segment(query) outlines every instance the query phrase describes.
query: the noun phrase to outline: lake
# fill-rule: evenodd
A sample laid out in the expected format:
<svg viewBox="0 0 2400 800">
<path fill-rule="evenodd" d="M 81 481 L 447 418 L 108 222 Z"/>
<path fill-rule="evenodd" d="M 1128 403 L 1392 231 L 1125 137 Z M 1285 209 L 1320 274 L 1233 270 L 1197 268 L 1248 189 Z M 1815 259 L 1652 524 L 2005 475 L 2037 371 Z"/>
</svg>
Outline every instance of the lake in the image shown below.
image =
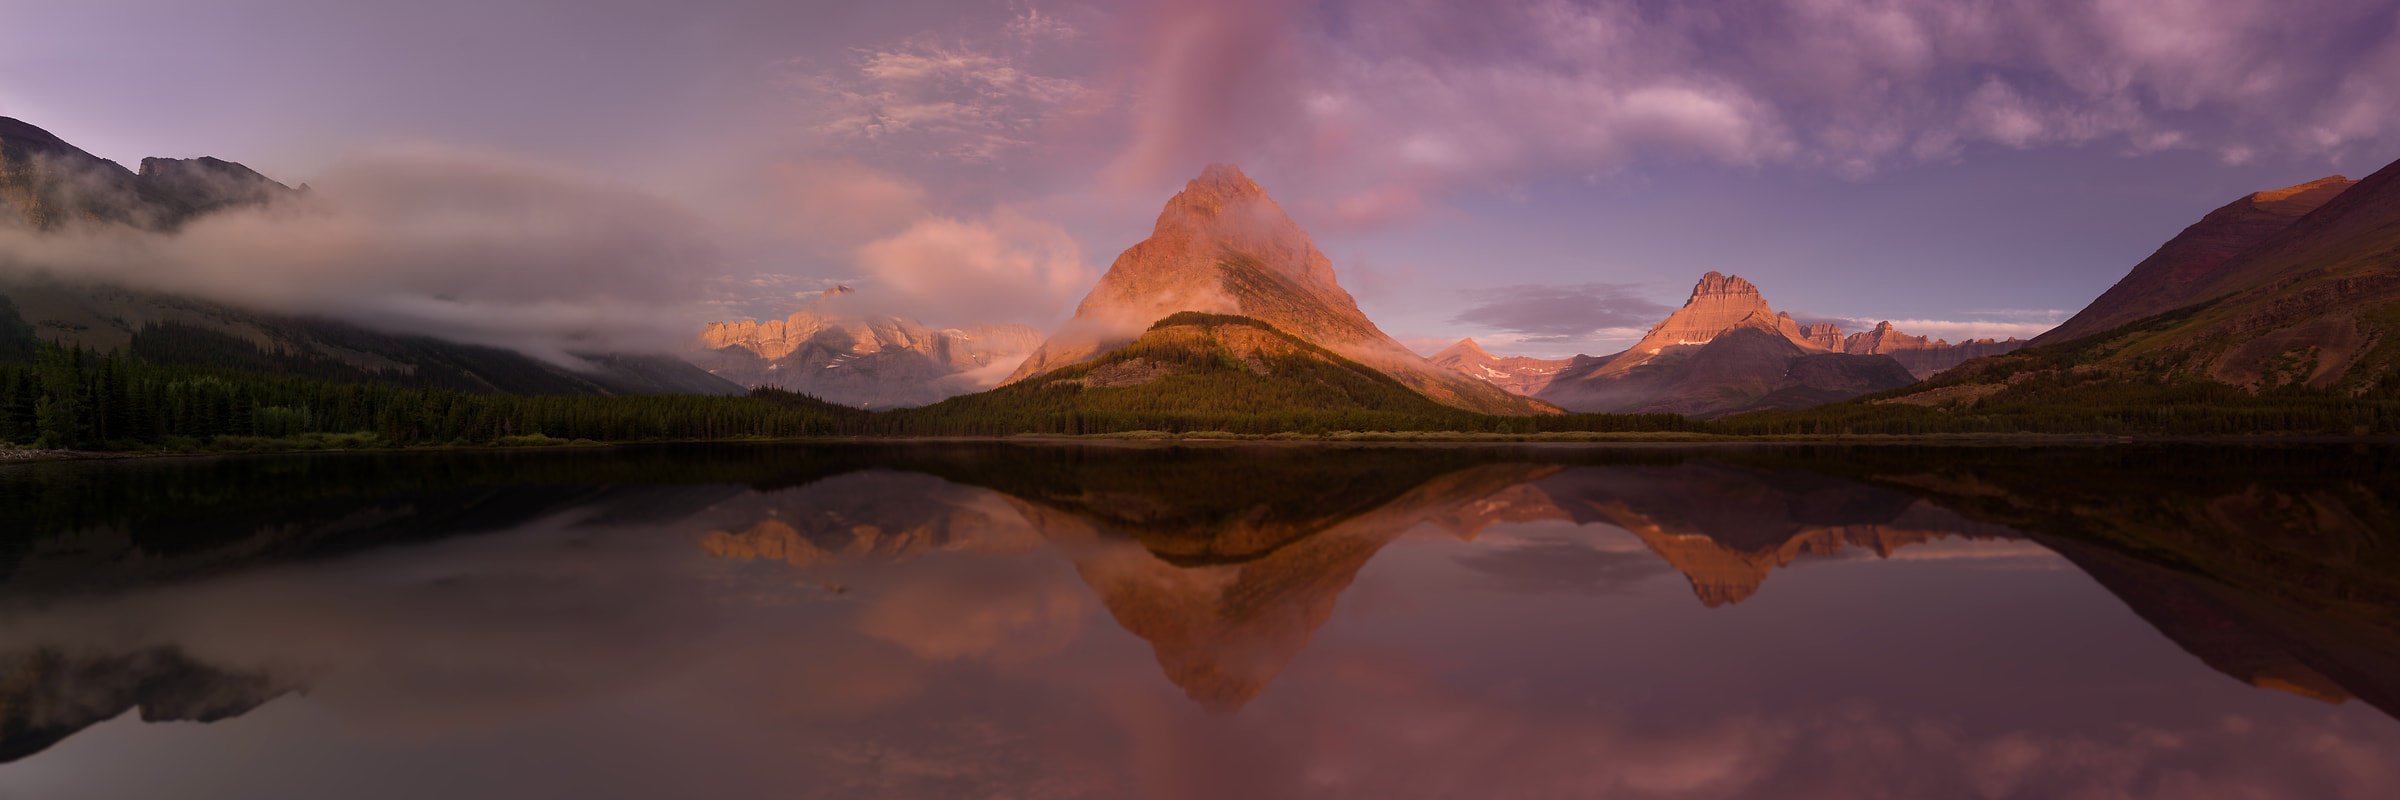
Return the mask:
<svg viewBox="0 0 2400 800">
<path fill-rule="evenodd" d="M 2393 798 L 2400 782 L 2400 450 L 2368 445 L 1788 446 L 1161 444 L 907 442 L 172 458 L 0 465 L 0 798 L 1519 797 Z"/>
</svg>

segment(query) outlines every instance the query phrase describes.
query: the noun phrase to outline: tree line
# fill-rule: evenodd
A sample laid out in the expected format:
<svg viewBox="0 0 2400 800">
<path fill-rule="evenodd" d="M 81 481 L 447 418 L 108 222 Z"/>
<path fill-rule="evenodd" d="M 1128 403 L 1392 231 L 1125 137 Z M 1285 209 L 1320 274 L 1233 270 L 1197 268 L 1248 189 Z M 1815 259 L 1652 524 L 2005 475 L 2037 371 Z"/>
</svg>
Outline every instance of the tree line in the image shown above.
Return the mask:
<svg viewBox="0 0 2400 800">
<path fill-rule="evenodd" d="M 1083 435 L 1144 431 L 1314 435 L 1347 431 L 1460 432 L 1522 435 L 1567 432 L 1673 432 L 1735 436 L 1899 434 L 2040 434 L 2208 436 L 2278 433 L 2342 435 L 2400 435 L 2400 384 L 2364 395 L 2286 387 L 2255 393 L 2205 380 L 2150 382 L 2062 372 L 2020 380 L 1980 400 L 1928 406 L 1873 402 L 1897 393 L 1795 411 L 1761 412 L 1702 422 L 1671 414 L 1482 415 L 1438 405 L 1379 373 L 1343 360 L 1294 354 L 1268 358 L 1272 380 L 1225 352 L 1175 347 L 1132 348 L 1058 373 L 1069 380 L 1135 357 L 1174 365 L 1173 374 L 1133 386 L 1091 388 L 1059 380 L 1014 385 L 917 408 L 870 413 L 767 387 L 736 397 L 675 395 L 508 395 L 257 373 L 224 367 L 157 363 L 123 352 L 100 353 L 46 342 L 27 345 L 0 334 L 0 443 L 60 449 L 262 449 L 751 439 L 826 436 L 942 436 Z"/>
<path fill-rule="evenodd" d="M 836 415 L 850 411 L 823 403 L 777 402 L 759 398 L 674 395 L 610 396 L 531 396 L 484 394 L 259 374 L 217 367 L 151 363 L 117 352 L 99 353 L 42 342 L 29 361 L 0 364 L 0 441 L 48 449 L 128 449 L 272 446 L 273 441 L 337 434 L 353 437 L 346 444 L 385 446 L 489 443 L 512 438 L 609 441 L 763 438 L 833 435 Z"/>
</svg>

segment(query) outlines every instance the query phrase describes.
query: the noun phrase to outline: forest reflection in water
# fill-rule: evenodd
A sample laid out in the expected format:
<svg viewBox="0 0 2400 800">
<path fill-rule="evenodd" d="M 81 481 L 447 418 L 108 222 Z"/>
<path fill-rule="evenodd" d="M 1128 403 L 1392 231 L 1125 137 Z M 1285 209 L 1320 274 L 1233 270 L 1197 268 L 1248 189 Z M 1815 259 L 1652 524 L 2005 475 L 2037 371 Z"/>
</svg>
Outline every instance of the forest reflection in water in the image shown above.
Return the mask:
<svg viewBox="0 0 2400 800">
<path fill-rule="evenodd" d="M 2113 780 L 2128 794 L 2165 794 L 2182 780 L 2329 796 L 2378 796 L 2392 788 L 2400 749 L 2400 471 L 2388 449 L 2341 446 L 1879 447 L 1361 447 L 920 443 L 889 445 L 627 448 L 593 452 L 346 455 L 39 465 L 0 473 L 0 642 L 0 783 L 90 780 L 78 767 L 148 741 L 122 730 L 82 753 L 76 743 L 136 722 L 267 717 L 282 696 L 366 728 L 450 742 L 610 708 L 708 729 L 673 745 L 766 762 L 784 745 L 812 751 L 815 794 L 1305 795 L 1322 780 L 1359 793 L 1557 794 L 1572 787 L 1642 796 L 1762 796 L 1796 784 L 2036 797 Z M 2126 608 L 2148 625 L 2149 661 L 2092 643 Z M 2246 696 L 2172 679 L 2195 666 L 2277 694 Z M 587 753 L 588 732 L 523 739 L 524 748 Z M 1810 581 L 1807 564 L 1873 563 L 1878 571 Z M 1319 644 L 1340 606 L 1358 620 L 1339 645 Z M 727 795 L 770 791 L 744 770 L 726 770 Z M 1899 760 L 1834 769 L 1809 759 L 1845 755 Z M 277 717 L 266 738 L 325 724 Z M 1188 699 L 1182 712 L 1156 703 L 1164 685 Z M 1207 777 L 1202 754 L 1245 767 Z M 620 776 L 601 794 L 648 795 Z"/>
</svg>

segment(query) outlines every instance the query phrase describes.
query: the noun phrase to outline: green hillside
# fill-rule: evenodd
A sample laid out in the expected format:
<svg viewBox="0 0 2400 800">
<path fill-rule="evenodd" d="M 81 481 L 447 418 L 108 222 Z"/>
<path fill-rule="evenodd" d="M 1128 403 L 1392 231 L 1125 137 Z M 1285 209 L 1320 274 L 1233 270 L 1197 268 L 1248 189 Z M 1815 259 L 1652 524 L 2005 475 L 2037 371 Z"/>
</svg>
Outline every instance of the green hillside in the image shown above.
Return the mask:
<svg viewBox="0 0 2400 800">
<path fill-rule="evenodd" d="M 1269 433 L 1292 430 L 1377 430 L 1471 425 L 1480 416 L 1437 403 L 1389 376 L 1249 317 L 1182 312 L 1158 321 L 1136 341 L 1093 360 L 1060 368 L 995 390 L 878 415 L 875 426 L 882 432 L 915 434 L 1076 433 L 1140 430 L 1220 430 L 1242 433 Z"/>
</svg>

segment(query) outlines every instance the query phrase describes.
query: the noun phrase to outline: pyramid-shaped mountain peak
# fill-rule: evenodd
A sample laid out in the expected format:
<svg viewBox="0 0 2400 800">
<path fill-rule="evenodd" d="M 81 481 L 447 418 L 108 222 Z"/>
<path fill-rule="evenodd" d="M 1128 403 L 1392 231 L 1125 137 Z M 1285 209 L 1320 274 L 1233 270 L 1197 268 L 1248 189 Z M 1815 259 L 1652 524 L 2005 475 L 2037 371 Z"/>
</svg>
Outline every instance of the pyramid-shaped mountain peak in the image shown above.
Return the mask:
<svg viewBox="0 0 2400 800">
<path fill-rule="evenodd" d="M 1488 413 L 1545 413 L 1554 409 L 1446 370 L 1406 349 L 1374 325 L 1337 281 L 1330 260 L 1258 185 L 1231 164 L 1212 164 L 1165 204 L 1151 236 L 1122 252 L 1078 306 L 1074 317 L 1019 367 L 1006 384 L 1092 359 L 1133 341 L 1155 322 L 1179 311 L 1245 315 L 1383 372 L 1438 402 Z"/>
<path fill-rule="evenodd" d="M 1454 360 L 1461 357 L 1489 357 L 1489 353 L 1481 348 L 1472 338 L 1463 338 L 1438 352 L 1432 359 L 1437 363 L 1442 363 L 1446 360 Z"/>
<path fill-rule="evenodd" d="M 1235 165 L 1227 163 L 1213 163 L 1206 166 L 1198 177 L 1186 184 L 1186 192 L 1197 191 L 1224 194 L 1263 195 L 1264 191 Z"/>
</svg>

